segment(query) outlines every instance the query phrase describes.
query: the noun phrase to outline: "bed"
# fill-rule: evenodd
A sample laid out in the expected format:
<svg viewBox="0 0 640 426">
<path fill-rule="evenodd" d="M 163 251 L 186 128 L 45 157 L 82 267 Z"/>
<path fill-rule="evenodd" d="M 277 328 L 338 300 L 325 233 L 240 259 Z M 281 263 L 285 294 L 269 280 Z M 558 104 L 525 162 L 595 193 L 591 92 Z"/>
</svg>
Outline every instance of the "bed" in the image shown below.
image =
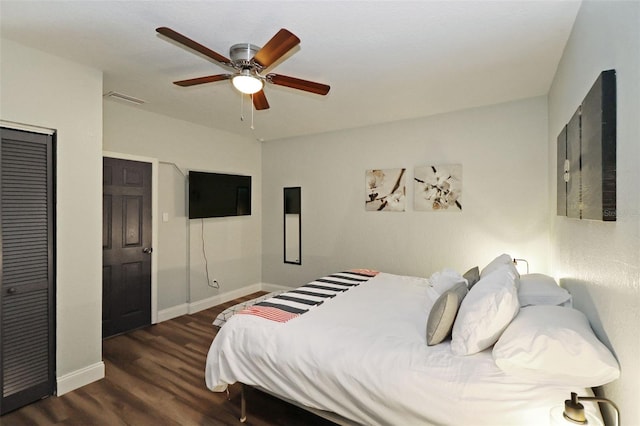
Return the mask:
<svg viewBox="0 0 640 426">
<path fill-rule="evenodd" d="M 551 337 L 524 338 L 531 323 L 520 324 L 520 319 L 570 316 L 570 329 L 576 317 L 582 328 L 579 313 L 570 307 L 570 298 L 556 297 L 546 306 L 528 306 L 522 299 L 541 301 L 545 295 L 519 293 L 525 278 L 499 267 L 498 272 L 484 269 L 474 280 L 449 272 L 426 278 L 356 270 L 332 274 L 285 293 L 276 295 L 233 315 L 220 330 L 211 345 L 207 358 L 205 377 L 208 388 L 217 392 L 225 391 L 228 385 L 238 382 L 257 388 L 311 410 L 334 413 L 346 423 L 373 425 L 427 424 L 526 425 L 548 424 L 550 408 L 562 403 L 573 392 L 583 395 L 592 395 L 591 388 L 616 379 L 619 374 L 618 364 L 609 351 L 583 328 L 568 338 L 566 328 Z M 435 335 L 429 327 L 437 310 L 439 323 L 452 321 L 439 343 L 427 342 Z M 442 309 L 443 303 L 457 305 L 453 320 Z M 498 334 L 497 343 L 468 333 Z M 502 299 L 510 299 L 508 313 L 494 294 L 502 291 Z M 554 348 L 558 340 L 573 342 L 570 348 Z M 508 291 L 485 285 L 491 277 Z M 561 359 L 567 350 L 582 361 Z M 463 286 L 459 282 L 464 282 L 463 297 L 451 296 Z M 465 331 L 465 321 L 481 328 Z M 477 302 L 489 293 L 491 301 Z M 600 415 L 593 407 L 585 407 L 595 415 Z M 511 335 L 511 340 L 501 343 L 505 335 Z M 508 322 L 495 328 L 492 323 Z M 515 288 L 504 285 L 511 280 Z M 528 348 L 522 357 L 523 345 Z"/>
</svg>

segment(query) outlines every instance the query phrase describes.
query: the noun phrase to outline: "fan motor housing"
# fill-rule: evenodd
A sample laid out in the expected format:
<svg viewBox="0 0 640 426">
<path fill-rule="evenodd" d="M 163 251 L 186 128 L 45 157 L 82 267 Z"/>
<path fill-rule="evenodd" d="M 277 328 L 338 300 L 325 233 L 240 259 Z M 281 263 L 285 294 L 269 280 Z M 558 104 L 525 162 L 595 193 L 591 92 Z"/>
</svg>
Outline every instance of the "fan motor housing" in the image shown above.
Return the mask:
<svg viewBox="0 0 640 426">
<path fill-rule="evenodd" d="M 244 65 L 250 65 L 250 62 L 258 51 L 260 50 L 260 47 L 247 43 L 234 44 L 236 45 L 231 46 L 230 51 L 230 58 L 233 64 L 241 66 Z"/>
</svg>

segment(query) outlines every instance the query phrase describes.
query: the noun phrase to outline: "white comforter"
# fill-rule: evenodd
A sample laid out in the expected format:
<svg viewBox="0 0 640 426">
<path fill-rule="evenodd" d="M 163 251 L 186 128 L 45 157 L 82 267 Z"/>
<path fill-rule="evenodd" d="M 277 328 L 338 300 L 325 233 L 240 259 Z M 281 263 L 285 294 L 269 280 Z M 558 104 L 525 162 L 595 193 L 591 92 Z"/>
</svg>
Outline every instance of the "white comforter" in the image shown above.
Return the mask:
<svg viewBox="0 0 640 426">
<path fill-rule="evenodd" d="M 334 412 L 361 424 L 382 425 L 413 425 L 436 424 L 467 425 L 548 425 L 550 408 L 568 398 L 571 390 L 585 396 L 586 389 L 554 386 L 545 387 L 507 376 L 494 363 L 490 350 L 471 356 L 453 356 L 448 342 L 432 347 L 426 345 L 426 321 L 434 298 L 425 279 L 381 273 L 370 280 L 286 323 L 275 322 L 251 315 L 235 315 L 222 328 L 211 345 L 206 363 L 206 384 L 212 391 L 224 391 L 228 384 L 239 382 L 264 388 L 276 394 L 314 408 Z"/>
</svg>

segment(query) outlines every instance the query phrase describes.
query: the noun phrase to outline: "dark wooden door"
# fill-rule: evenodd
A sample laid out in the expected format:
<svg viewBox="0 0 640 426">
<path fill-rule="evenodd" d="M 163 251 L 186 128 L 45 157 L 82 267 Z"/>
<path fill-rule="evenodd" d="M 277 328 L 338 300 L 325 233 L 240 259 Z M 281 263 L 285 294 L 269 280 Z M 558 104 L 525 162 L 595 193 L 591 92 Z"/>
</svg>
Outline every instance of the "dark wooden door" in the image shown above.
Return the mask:
<svg viewBox="0 0 640 426">
<path fill-rule="evenodd" d="M 53 135 L 34 133 L 1 128 L 0 170 L 0 264 L 0 386 L 2 393 L 0 400 L 0 415 L 52 394 L 55 386 L 55 299 L 54 190 Z"/>
<path fill-rule="evenodd" d="M 104 157 L 103 163 L 103 338 L 122 333 L 151 324 L 151 164 L 147 163 Z"/>
</svg>

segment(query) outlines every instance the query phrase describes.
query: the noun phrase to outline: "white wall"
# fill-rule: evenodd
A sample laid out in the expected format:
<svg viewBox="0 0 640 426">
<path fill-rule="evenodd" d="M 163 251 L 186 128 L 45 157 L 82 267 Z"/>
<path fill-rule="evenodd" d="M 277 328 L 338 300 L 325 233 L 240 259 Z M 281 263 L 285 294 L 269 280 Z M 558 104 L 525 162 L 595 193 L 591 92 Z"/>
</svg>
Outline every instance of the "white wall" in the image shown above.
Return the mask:
<svg viewBox="0 0 640 426">
<path fill-rule="evenodd" d="M 609 345 L 617 356 L 622 368 L 621 379 L 604 388 L 606 396 L 612 398 L 621 406 L 623 424 L 640 417 L 640 408 L 637 403 L 640 392 L 640 367 L 637 360 L 640 349 L 640 335 L 637 330 L 640 320 L 640 192 L 638 188 L 640 181 L 640 10 L 640 2 L 603 2 L 586 0 L 582 5 L 549 93 L 549 162 L 551 218 L 552 266 L 554 273 L 576 296 L 576 305 L 589 313 L 592 325 L 599 337 Z M 613 223 L 571 219 L 555 216 L 556 183 L 556 137 L 583 99 L 601 71 L 615 68 L 617 75 L 617 221 Z"/>
<path fill-rule="evenodd" d="M 0 85 L 1 90 L 0 119 L 53 129 L 57 130 L 56 171 L 57 204 L 56 261 L 56 330 L 58 395 L 103 376 L 101 315 L 102 303 L 102 233 L 101 187 L 102 161 L 102 75 L 100 71 L 79 65 L 2 39 Z"/>
<path fill-rule="evenodd" d="M 316 277 L 345 268 L 362 267 L 402 274 L 426 276 L 445 267 L 452 267 L 462 272 L 476 265 L 483 266 L 494 257 L 504 252 L 528 259 L 534 270 L 544 272 L 548 267 L 548 162 L 546 97 L 526 100 L 364 128 L 270 142 L 263 147 L 263 281 L 272 284 L 296 286 Z M 419 212 L 413 210 L 413 167 L 432 164 L 463 164 L 463 212 Z M 407 167 L 407 212 L 365 212 L 365 170 L 369 169 Z M 283 186 L 302 186 L 302 266 L 283 264 Z"/>
<path fill-rule="evenodd" d="M 158 309 L 161 311 L 205 300 L 249 286 L 259 284 L 261 277 L 261 144 L 254 140 L 152 113 L 113 101 L 104 100 L 104 150 L 156 158 L 160 161 L 158 197 L 160 215 L 168 212 L 169 222 L 158 221 L 159 241 L 154 245 L 158 255 Z M 243 174 L 252 176 L 252 216 L 204 219 L 205 248 L 209 264 L 210 277 L 221 283 L 220 291 L 207 285 L 202 247 L 202 220 L 187 220 L 187 179 L 184 175 L 190 170 Z M 185 313 L 184 310 L 173 310 L 177 314 Z M 163 163 L 174 162 L 177 166 Z M 221 299 L 210 299 L 214 302 Z"/>
</svg>

